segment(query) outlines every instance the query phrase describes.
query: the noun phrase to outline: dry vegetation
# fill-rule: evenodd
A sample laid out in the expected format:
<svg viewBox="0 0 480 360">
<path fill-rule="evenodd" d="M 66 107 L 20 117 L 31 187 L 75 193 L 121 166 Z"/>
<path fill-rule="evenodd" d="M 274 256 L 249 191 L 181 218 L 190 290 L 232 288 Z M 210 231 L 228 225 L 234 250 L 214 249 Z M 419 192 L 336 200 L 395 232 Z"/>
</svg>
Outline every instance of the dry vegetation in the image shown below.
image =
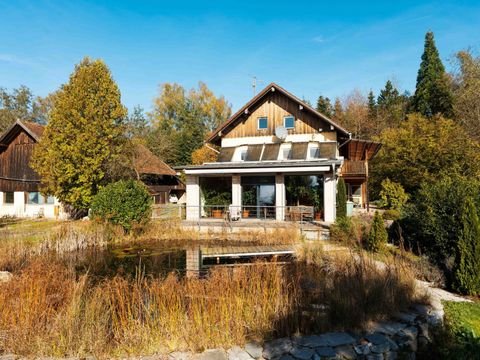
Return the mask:
<svg viewBox="0 0 480 360">
<path fill-rule="evenodd" d="M 325 254 L 319 246 L 304 246 L 298 261 L 287 265 L 263 264 L 234 268 L 216 268 L 204 278 L 183 278 L 172 274 L 165 278 L 150 278 L 139 273 L 133 280 L 117 276 L 101 280 L 79 275 L 62 263 L 32 257 L 25 266 L 14 274 L 14 280 L 0 285 L 0 350 L 25 355 L 66 356 L 79 356 L 91 354 L 102 357 L 163 352 L 179 349 L 201 350 L 205 348 L 241 344 L 250 339 L 261 340 L 276 336 L 339 329 L 352 329 L 367 326 L 369 322 L 387 317 L 415 300 L 413 275 L 399 263 L 392 263 L 380 270 L 371 259 L 351 253 Z"/>
</svg>

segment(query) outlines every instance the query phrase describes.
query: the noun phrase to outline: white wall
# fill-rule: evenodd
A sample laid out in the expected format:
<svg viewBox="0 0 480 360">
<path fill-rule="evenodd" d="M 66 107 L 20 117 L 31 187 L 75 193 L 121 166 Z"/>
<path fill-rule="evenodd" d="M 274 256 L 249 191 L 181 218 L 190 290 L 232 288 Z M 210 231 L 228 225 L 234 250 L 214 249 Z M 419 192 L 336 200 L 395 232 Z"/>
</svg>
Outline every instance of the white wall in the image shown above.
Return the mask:
<svg viewBox="0 0 480 360">
<path fill-rule="evenodd" d="M 325 222 L 334 222 L 336 217 L 336 181 L 334 173 L 331 172 L 324 175 L 324 218 Z"/>
<path fill-rule="evenodd" d="M 254 136 L 252 137 L 223 138 L 222 137 L 221 144 L 222 147 L 234 147 L 242 145 L 267 144 L 272 144 L 278 142 L 277 138 L 273 136 Z M 314 141 L 319 142 L 332 141 L 336 141 L 336 132 L 323 132 L 325 133 L 307 134 L 291 134 L 287 136 L 284 142 L 305 142 Z"/>
<path fill-rule="evenodd" d="M 66 219 L 67 215 L 64 211 L 59 201 L 55 198 L 53 204 L 44 204 L 40 205 L 28 204 L 26 202 L 26 192 L 14 192 L 14 204 L 5 204 L 5 194 L 0 191 L 0 216 L 13 216 L 23 218 L 36 218 L 42 216 L 46 218 L 50 218 L 55 219 L 55 207 L 59 206 L 59 219 Z"/>
<path fill-rule="evenodd" d="M 200 194 L 199 177 L 195 175 L 187 175 L 186 178 L 186 220 L 198 220 L 200 217 Z"/>
</svg>

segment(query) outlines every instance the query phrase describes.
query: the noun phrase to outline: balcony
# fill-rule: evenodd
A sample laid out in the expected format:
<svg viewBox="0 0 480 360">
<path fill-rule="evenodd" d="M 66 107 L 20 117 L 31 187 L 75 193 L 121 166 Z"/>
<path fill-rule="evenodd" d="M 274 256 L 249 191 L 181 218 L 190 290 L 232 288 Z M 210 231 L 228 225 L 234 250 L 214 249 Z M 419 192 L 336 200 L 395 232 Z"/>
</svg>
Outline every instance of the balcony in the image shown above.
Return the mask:
<svg viewBox="0 0 480 360">
<path fill-rule="evenodd" d="M 344 162 L 341 170 L 342 176 L 367 176 L 366 165 L 364 161 L 354 160 L 345 160 Z"/>
</svg>

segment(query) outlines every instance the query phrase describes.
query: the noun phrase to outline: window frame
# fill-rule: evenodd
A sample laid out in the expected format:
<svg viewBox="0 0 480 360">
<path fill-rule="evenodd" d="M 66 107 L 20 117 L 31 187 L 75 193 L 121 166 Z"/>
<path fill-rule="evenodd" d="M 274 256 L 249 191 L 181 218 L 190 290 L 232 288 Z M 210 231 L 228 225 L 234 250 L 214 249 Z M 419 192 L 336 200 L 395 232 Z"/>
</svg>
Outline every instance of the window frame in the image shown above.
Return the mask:
<svg viewBox="0 0 480 360">
<path fill-rule="evenodd" d="M 4 205 L 14 205 L 15 201 L 15 199 L 14 192 L 10 192 L 12 191 L 8 192 L 3 192 L 3 201 Z M 12 195 L 12 199 L 11 200 L 13 201 L 9 202 L 7 200 L 7 194 L 11 194 Z"/>
<path fill-rule="evenodd" d="M 257 130 L 268 130 L 268 116 L 262 116 L 257 118 Z M 266 126 L 265 128 L 261 128 L 260 125 L 260 121 L 263 120 L 264 118 L 266 122 Z"/>
<path fill-rule="evenodd" d="M 294 116 L 292 115 L 287 115 L 283 117 L 283 125 L 285 128 L 286 129 L 295 129 L 295 120 L 296 120 Z M 293 123 L 291 127 L 288 127 L 286 123 L 286 120 L 291 118 L 293 121 Z"/>
</svg>

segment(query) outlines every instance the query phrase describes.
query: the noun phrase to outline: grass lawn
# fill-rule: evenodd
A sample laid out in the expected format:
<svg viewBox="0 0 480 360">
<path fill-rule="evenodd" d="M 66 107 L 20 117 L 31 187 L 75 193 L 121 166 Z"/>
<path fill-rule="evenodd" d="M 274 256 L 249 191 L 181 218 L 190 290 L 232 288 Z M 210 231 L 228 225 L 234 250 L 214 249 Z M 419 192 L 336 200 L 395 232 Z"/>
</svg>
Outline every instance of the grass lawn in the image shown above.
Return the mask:
<svg viewBox="0 0 480 360">
<path fill-rule="evenodd" d="M 477 302 L 469 303 L 445 302 L 444 305 L 445 310 L 445 314 L 447 321 L 452 328 L 453 332 L 462 331 L 473 331 L 474 336 L 480 337 L 480 301 L 475 301 Z"/>
</svg>

